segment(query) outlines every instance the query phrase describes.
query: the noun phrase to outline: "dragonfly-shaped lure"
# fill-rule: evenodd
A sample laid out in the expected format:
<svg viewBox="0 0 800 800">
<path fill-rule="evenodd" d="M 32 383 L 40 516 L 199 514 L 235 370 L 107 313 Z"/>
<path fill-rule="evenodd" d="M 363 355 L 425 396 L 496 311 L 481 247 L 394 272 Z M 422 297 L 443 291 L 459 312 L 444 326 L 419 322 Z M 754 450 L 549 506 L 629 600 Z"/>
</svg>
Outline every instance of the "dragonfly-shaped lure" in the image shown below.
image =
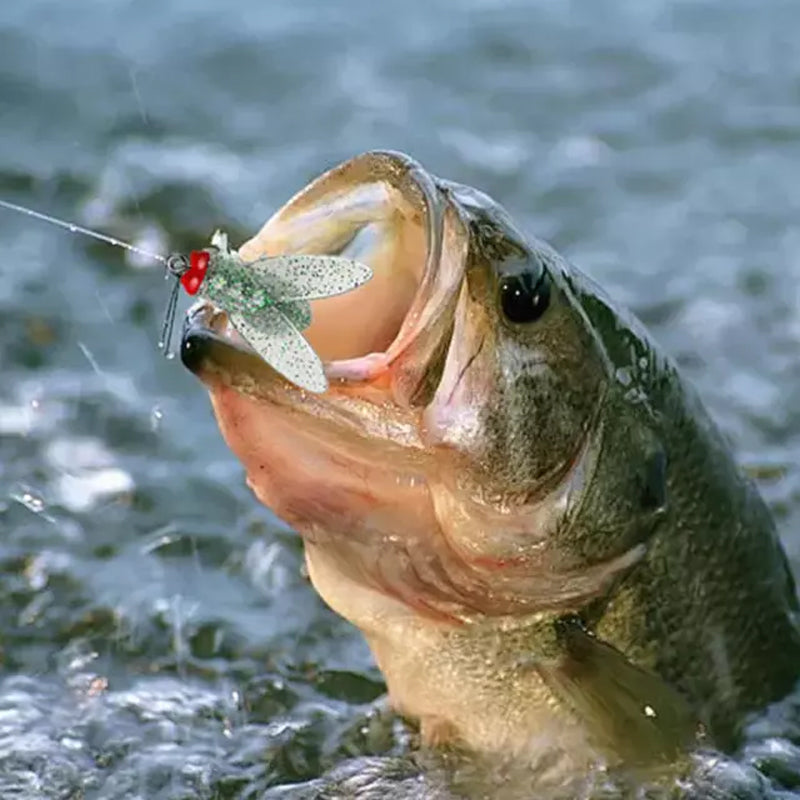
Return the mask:
<svg viewBox="0 0 800 800">
<path fill-rule="evenodd" d="M 312 321 L 310 301 L 335 296 L 354 290 L 372 278 L 372 271 L 368 266 L 346 257 L 327 255 L 288 255 L 266 256 L 247 262 L 229 247 L 227 235 L 219 231 L 214 234 L 209 247 L 186 254 L 174 254 L 167 257 L 146 251 L 115 238 L 0 199 L 1 206 L 129 250 L 162 262 L 170 275 L 176 279 L 168 301 L 159 347 L 169 351 L 181 286 L 190 295 L 207 300 L 227 312 L 230 322 L 246 343 L 274 369 L 294 384 L 311 392 L 323 393 L 328 387 L 322 361 L 302 334 Z"/>
</svg>

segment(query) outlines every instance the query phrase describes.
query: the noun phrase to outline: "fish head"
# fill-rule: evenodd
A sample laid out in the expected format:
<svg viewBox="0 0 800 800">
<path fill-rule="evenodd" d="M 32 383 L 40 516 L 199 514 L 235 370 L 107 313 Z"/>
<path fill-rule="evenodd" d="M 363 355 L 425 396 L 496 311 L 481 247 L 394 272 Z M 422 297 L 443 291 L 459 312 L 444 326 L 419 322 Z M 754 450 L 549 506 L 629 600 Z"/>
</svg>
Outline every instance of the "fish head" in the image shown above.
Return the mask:
<svg viewBox="0 0 800 800">
<path fill-rule="evenodd" d="M 586 577 L 561 574 L 583 566 L 598 567 L 587 552 L 581 562 L 554 535 L 580 494 L 610 369 L 606 352 L 582 304 L 570 267 L 548 245 L 523 235 L 501 207 L 481 192 L 434 178 L 409 157 L 373 151 L 325 173 L 286 204 L 239 252 L 245 262 L 270 254 L 311 253 L 346 255 L 370 265 L 374 279 L 351 293 L 312 301 L 312 323 L 303 333 L 324 362 L 330 390 L 318 396 L 293 386 L 257 357 L 236 334 L 223 311 L 202 303 L 188 314 L 182 346 L 183 361 L 207 384 L 222 432 L 247 471 L 249 482 L 259 498 L 303 535 L 318 560 L 335 563 L 348 575 L 436 614 L 456 617 L 557 605 L 565 598 L 594 591 Z M 414 566 L 419 560 L 432 566 L 425 576 Z"/>
</svg>

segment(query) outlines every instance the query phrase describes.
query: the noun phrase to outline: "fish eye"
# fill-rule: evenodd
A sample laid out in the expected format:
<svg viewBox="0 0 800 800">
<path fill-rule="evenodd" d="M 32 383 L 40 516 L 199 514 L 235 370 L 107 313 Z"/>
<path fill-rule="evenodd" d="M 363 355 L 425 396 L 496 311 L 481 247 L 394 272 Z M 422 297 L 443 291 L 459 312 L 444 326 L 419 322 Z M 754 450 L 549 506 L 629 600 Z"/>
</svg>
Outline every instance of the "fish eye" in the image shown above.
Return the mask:
<svg viewBox="0 0 800 800">
<path fill-rule="evenodd" d="M 504 315 L 509 322 L 520 324 L 536 322 L 547 310 L 550 300 L 550 283 L 546 269 L 535 272 L 526 272 L 502 277 L 499 286 L 499 294 L 500 304 Z"/>
</svg>

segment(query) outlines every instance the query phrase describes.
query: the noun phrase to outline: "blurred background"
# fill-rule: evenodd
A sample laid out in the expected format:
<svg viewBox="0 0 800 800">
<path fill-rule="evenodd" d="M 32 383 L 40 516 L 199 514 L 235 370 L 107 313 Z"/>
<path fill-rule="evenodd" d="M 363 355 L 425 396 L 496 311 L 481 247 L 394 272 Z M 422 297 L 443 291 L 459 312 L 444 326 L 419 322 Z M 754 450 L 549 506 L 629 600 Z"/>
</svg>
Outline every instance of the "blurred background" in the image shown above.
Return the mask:
<svg viewBox="0 0 800 800">
<path fill-rule="evenodd" d="M 506 206 L 523 228 L 548 240 L 638 314 L 691 378 L 770 501 L 795 568 L 800 564 L 800 12 L 797 0 L 461 0 L 269 0 L 71 0 L 8 0 L 0 4 L 0 197 L 89 225 L 161 252 L 202 245 L 218 225 L 240 243 L 310 178 L 356 153 L 375 147 L 405 150 L 435 174 L 483 189 Z M 222 443 L 200 384 L 155 348 L 167 291 L 159 265 L 0 209 L 0 797 L 194 798 L 257 797 L 266 787 L 312 777 L 351 754 L 402 752 L 405 733 L 373 704 L 384 688 L 358 635 L 323 606 L 302 574 L 300 542 L 246 490 L 241 470 Z"/>
</svg>

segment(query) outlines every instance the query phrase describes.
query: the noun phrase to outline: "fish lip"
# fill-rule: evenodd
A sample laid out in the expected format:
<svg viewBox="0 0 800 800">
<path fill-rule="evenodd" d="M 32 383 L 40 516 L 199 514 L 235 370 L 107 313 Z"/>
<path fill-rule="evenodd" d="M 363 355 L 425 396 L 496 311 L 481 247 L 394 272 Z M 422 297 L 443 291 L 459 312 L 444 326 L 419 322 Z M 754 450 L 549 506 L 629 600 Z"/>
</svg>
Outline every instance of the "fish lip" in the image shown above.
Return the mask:
<svg viewBox="0 0 800 800">
<path fill-rule="evenodd" d="M 217 346 L 230 347 L 223 341 L 223 337 L 213 331 L 209 323 L 210 309 L 209 304 L 201 302 L 192 306 L 184 317 L 181 333 L 179 355 L 184 366 L 194 374 L 199 375 L 204 371 L 208 350 L 212 347 Z"/>
<path fill-rule="evenodd" d="M 215 326 L 215 319 L 219 319 L 223 314 L 209 301 L 200 300 L 187 311 L 182 324 L 179 353 L 182 364 L 190 371 L 202 380 L 208 383 L 212 375 L 224 372 L 220 367 L 225 356 L 234 356 L 247 361 L 250 369 L 254 371 L 267 371 L 273 379 L 280 376 L 245 343 L 236 340 L 228 333 L 230 326 L 225 322 L 226 332 L 222 333 Z"/>
</svg>

